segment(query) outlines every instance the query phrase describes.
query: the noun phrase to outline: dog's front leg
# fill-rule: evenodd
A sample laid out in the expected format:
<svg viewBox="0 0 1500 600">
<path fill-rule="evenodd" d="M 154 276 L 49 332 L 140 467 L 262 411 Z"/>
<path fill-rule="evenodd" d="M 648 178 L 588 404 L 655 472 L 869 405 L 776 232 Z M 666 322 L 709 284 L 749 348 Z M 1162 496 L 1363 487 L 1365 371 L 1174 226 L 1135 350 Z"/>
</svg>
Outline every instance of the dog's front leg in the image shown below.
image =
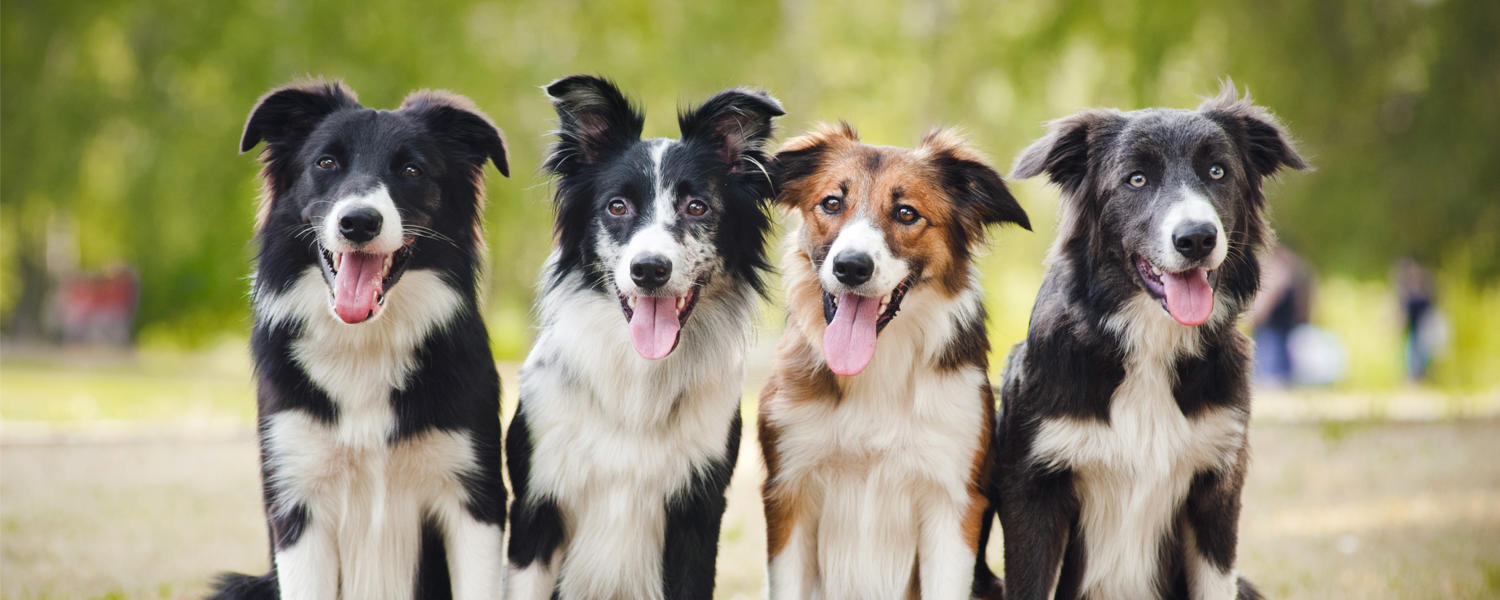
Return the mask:
<svg viewBox="0 0 1500 600">
<path fill-rule="evenodd" d="M 447 558 L 454 600 L 475 600 L 497 598 L 500 594 L 504 564 L 504 536 L 502 527 L 506 496 L 500 472 L 499 430 L 493 432 L 494 440 L 476 444 L 476 456 L 483 467 L 463 481 L 463 497 L 454 497 L 442 507 Z"/>
<path fill-rule="evenodd" d="M 327 516 L 312 513 L 304 504 L 273 504 L 270 522 L 275 542 L 274 559 L 280 595 L 283 600 L 318 600 L 338 597 L 339 571 L 338 555 L 332 524 Z"/>
<path fill-rule="evenodd" d="M 704 469 L 699 469 L 683 490 L 667 500 L 666 527 L 663 551 L 663 595 L 668 600 L 698 599 L 709 600 L 713 595 L 719 535 L 726 504 L 725 493 L 737 459 L 742 427 L 740 413 L 735 411 L 725 452 Z"/>
<path fill-rule="evenodd" d="M 971 592 L 975 555 L 969 544 L 963 522 L 968 512 L 967 507 L 945 498 L 920 508 L 919 571 L 921 595 L 922 599 L 957 599 L 968 598 Z M 976 539 L 978 529 L 976 525 L 974 529 Z"/>
<path fill-rule="evenodd" d="M 1039 473 L 1023 461 L 1009 461 L 1003 458 L 997 476 L 1000 504 L 998 508 L 1003 532 L 1005 564 L 1005 587 L 1007 600 L 1040 600 L 1054 598 L 1057 593 L 1062 564 L 1077 511 L 1077 502 L 1071 487 L 1071 474 L 1067 472 Z"/>
<path fill-rule="evenodd" d="M 1190 597 L 1196 600 L 1230 600 L 1240 595 L 1257 596 L 1247 584 L 1238 580 L 1234 570 L 1236 555 L 1238 521 L 1241 505 L 1240 499 L 1248 460 L 1248 445 L 1241 445 L 1234 464 L 1225 469 L 1200 473 L 1194 477 L 1184 508 L 1186 531 L 1183 537 L 1183 552 Z M 1242 583 L 1246 593 L 1241 595 Z"/>
<path fill-rule="evenodd" d="M 509 514 L 510 529 L 505 574 L 506 599 L 511 600 L 547 600 L 553 597 L 562 555 L 565 532 L 560 508 L 549 498 L 541 497 L 532 489 L 530 480 L 532 447 L 531 433 L 526 420 L 524 404 L 517 412 L 506 434 L 506 465 L 509 472 L 515 499 Z"/>
</svg>

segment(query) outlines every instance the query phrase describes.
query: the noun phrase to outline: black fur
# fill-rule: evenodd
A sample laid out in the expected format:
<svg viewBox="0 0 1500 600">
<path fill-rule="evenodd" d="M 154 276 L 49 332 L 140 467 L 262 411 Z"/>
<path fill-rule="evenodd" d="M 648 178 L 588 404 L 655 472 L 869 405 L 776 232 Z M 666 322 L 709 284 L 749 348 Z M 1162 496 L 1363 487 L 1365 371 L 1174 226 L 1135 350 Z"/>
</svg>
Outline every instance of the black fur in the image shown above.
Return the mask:
<svg viewBox="0 0 1500 600">
<path fill-rule="evenodd" d="M 1013 177 L 1030 177 L 1043 173 L 1060 186 L 1067 213 L 1049 269 L 1032 314 L 1027 340 L 1012 352 L 1006 370 L 995 444 L 997 461 L 991 496 L 1004 530 L 1006 566 L 1005 593 L 1011 599 L 1045 598 L 1056 576 L 1056 598 L 1078 598 L 1087 562 L 1072 471 L 1065 468 L 1046 469 L 1032 461 L 1032 443 L 1041 425 L 1049 419 L 1068 418 L 1108 423 L 1113 393 L 1126 376 L 1124 340 L 1103 325 L 1133 297 L 1144 292 L 1130 255 L 1131 226 L 1145 208 L 1120 183 L 1132 172 L 1146 172 L 1149 181 L 1194 186 L 1213 203 L 1223 222 L 1231 253 L 1219 268 L 1215 296 L 1235 317 L 1247 308 L 1258 286 L 1259 270 L 1255 252 L 1270 241 L 1261 182 L 1281 167 L 1306 168 L 1279 125 L 1267 112 L 1236 96 L 1231 85 L 1224 94 L 1195 110 L 1087 111 L 1055 122 L 1050 133 L 1026 150 L 1017 161 Z M 1210 409 L 1230 408 L 1248 421 L 1250 398 L 1248 341 L 1234 328 L 1233 318 L 1198 326 L 1203 355 L 1178 359 L 1173 394 L 1178 407 L 1188 419 Z M 1196 532 L 1198 550 L 1215 566 L 1229 571 L 1234 563 L 1241 490 L 1249 452 L 1243 441 L 1233 467 L 1197 473 L 1176 519 Z M 1158 565 L 1158 588 L 1169 598 L 1188 598 L 1181 532 L 1168 531 Z M 1227 173 L 1222 181 L 1195 182 L 1195 174 L 1222 161 Z M 1240 580 L 1242 598 L 1258 596 L 1246 581 Z"/>
<path fill-rule="evenodd" d="M 618 257 L 601 257 L 601 240 L 622 248 L 663 209 L 654 201 L 659 185 L 680 207 L 667 231 L 678 244 L 688 240 L 713 250 L 714 265 L 690 276 L 692 286 L 714 303 L 752 302 L 748 296 L 764 292 L 762 273 L 769 268 L 763 242 L 770 225 L 764 202 L 773 195 L 771 180 L 761 167 L 768 161 L 762 146 L 772 132 L 771 120 L 784 112 L 769 94 L 739 89 L 727 90 L 679 114 L 680 143 L 640 139 L 644 116 L 609 80 L 576 74 L 545 86 L 559 117 L 558 136 L 542 166 L 555 176 L 555 252 L 543 280 L 543 304 L 550 294 L 596 294 L 623 305 L 625 300 L 614 274 Z M 586 378 L 601 376 L 588 370 L 614 368 L 610 365 L 576 364 L 539 344 L 524 369 L 521 407 L 510 427 L 507 448 L 508 468 L 516 499 L 511 511 L 508 556 L 512 573 L 540 561 L 551 561 L 571 536 L 563 517 L 569 498 L 552 498 L 536 488 L 537 425 L 526 409 L 557 400 L 539 396 L 525 385 L 534 374 L 549 373 L 584 394 L 592 394 Z M 663 498 L 666 520 L 661 560 L 663 593 L 668 598 L 710 598 L 713 590 L 719 528 L 725 505 L 724 494 L 737 457 L 741 424 L 736 411 L 724 455 L 698 466 L 689 484 Z M 738 333 L 697 329 L 684 308 L 680 346 L 671 352 L 693 352 L 693 340 Z M 685 403 L 682 390 L 662 391 L 660 402 Z M 694 200 L 706 204 L 707 212 L 693 217 L 684 208 Z M 629 203 L 623 215 L 608 211 L 614 201 Z M 676 265 L 679 275 L 700 266 Z M 592 340 L 567 340 L 579 344 L 598 343 Z M 629 326 L 623 313 L 618 326 Z"/>
<path fill-rule="evenodd" d="M 558 256 L 549 281 L 555 285 L 559 276 L 579 272 L 591 274 L 590 280 L 602 292 L 606 281 L 594 245 L 596 217 L 605 203 L 617 194 L 644 194 L 650 190 L 636 190 L 640 172 L 650 165 L 649 147 L 640 138 L 645 116 L 608 79 L 576 74 L 556 81 L 545 87 L 559 114 L 558 140 L 550 148 L 542 167 L 556 175 L 555 216 Z M 785 113 L 777 102 L 764 94 L 743 90 L 728 90 L 679 115 L 682 144 L 672 148 L 663 165 L 665 179 L 689 182 L 692 191 L 723 200 L 712 207 L 719 221 L 734 224 L 717 229 L 716 246 L 733 276 L 751 283 L 757 292 L 764 293 L 762 275 L 769 267 L 762 242 L 772 223 L 764 211 L 764 200 L 774 195 L 770 177 L 759 168 L 769 160 L 761 145 L 771 134 L 770 120 Z M 636 215 L 636 222 L 650 217 L 648 205 Z M 629 230 L 610 232 L 618 236 Z"/>
<path fill-rule="evenodd" d="M 735 412 L 724 454 L 699 471 L 686 488 L 678 490 L 667 502 L 667 517 L 663 562 L 663 590 L 667 599 L 712 598 L 716 569 L 715 562 L 722 519 L 727 503 L 725 495 L 738 455 L 742 429 L 742 416 Z"/>
<path fill-rule="evenodd" d="M 253 296 L 258 300 L 291 289 L 308 269 L 320 265 L 321 245 L 308 230 L 339 196 L 378 184 L 385 185 L 406 223 L 427 228 L 439 236 L 415 234 L 404 271 L 430 269 L 461 296 L 462 304 L 447 328 L 436 331 L 416 347 L 414 369 L 402 391 L 389 398 L 396 420 L 390 444 L 433 430 L 462 432 L 474 442 L 478 472 L 464 476 L 465 508 L 478 522 L 504 524 L 506 494 L 500 474 L 499 384 L 476 296 L 482 241 L 479 237 L 483 166 L 491 160 L 503 174 L 508 172 L 505 145 L 499 131 L 463 98 L 435 92 L 414 92 L 397 111 L 379 111 L 362 107 L 349 89 L 338 83 L 314 82 L 281 88 L 264 96 L 250 114 L 240 145 L 241 153 L 265 142 L 263 175 L 267 190 L 257 235 L 258 249 Z M 269 320 L 261 314 L 252 331 L 262 455 L 263 492 L 274 561 L 276 551 L 296 544 L 314 517 L 305 505 L 278 506 L 276 463 L 267 428 L 273 415 L 298 410 L 331 427 L 340 421 L 340 409 L 295 359 L 293 347 L 305 329 L 298 319 Z M 448 597 L 448 576 L 441 534 L 430 518 L 424 524 L 417 598 Z M 215 598 L 275 598 L 278 594 L 275 568 L 258 579 L 235 574 L 219 578 Z M 423 176 L 402 178 L 394 172 L 406 164 L 418 165 Z M 321 170 L 314 166 L 325 155 L 341 161 L 339 170 Z M 394 272 L 387 293 L 400 288 L 399 274 Z M 369 328 L 379 323 L 348 325 Z"/>
</svg>

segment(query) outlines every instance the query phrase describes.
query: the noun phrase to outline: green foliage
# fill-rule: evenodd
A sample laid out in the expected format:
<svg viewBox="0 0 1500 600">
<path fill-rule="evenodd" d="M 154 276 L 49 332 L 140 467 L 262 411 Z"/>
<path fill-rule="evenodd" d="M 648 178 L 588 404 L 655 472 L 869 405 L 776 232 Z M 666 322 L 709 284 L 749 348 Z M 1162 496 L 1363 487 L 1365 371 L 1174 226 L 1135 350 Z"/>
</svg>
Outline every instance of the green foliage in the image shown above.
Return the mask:
<svg viewBox="0 0 1500 600">
<path fill-rule="evenodd" d="M 782 131 L 792 134 L 819 120 L 847 119 L 871 142 L 908 145 L 935 124 L 959 125 L 1002 167 L 1052 119 L 1086 106 L 1193 106 L 1228 74 L 1288 122 L 1318 172 L 1286 175 L 1270 192 L 1281 237 L 1328 275 L 1378 278 L 1396 256 L 1410 252 L 1434 264 L 1463 248 L 1471 259 L 1462 265 L 1440 265 L 1454 300 L 1478 293 L 1500 272 L 1500 206 L 1489 199 L 1500 186 L 1500 110 L 1500 62 L 1492 58 L 1500 4 L 1487 0 L 1367 3 L 1355 0 L 1246 2 L 1229 5 L 1135 0 L 997 3 L 972 0 L 926 3 L 888 0 L 758 3 L 681 3 L 644 0 L 492 3 L 300 2 L 292 0 L 156 1 L 9 0 L 0 10 L 0 311 L 13 318 L 36 277 L 22 266 L 73 254 L 85 270 L 128 262 L 142 276 L 141 336 L 156 343 L 200 345 L 244 329 L 257 166 L 234 151 L 246 112 L 261 93 L 300 76 L 343 78 L 369 106 L 393 108 L 410 89 L 447 88 L 470 96 L 507 132 L 514 179 L 489 172 L 490 308 L 497 350 L 510 358 L 525 352 L 533 281 L 550 244 L 549 185 L 537 170 L 554 117 L 538 86 L 569 72 L 606 73 L 648 107 L 648 135 L 674 135 L 673 110 L 727 86 L 750 85 L 772 90 L 789 108 Z M 997 313 L 997 349 L 1018 338 L 1050 236 L 1055 190 L 1027 183 L 1019 188 L 1039 231 L 1004 233 L 984 271 Z"/>
</svg>

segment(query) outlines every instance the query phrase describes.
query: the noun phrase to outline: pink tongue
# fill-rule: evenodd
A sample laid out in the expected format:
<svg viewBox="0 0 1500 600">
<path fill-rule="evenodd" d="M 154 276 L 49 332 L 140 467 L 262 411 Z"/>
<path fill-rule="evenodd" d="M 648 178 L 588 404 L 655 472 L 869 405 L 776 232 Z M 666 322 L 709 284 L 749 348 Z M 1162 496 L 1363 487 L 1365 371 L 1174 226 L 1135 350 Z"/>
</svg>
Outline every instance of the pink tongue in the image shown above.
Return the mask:
<svg viewBox="0 0 1500 600">
<path fill-rule="evenodd" d="M 864 370 L 872 358 L 875 350 L 879 299 L 849 294 L 844 294 L 839 298 L 835 316 L 825 329 L 824 342 L 825 359 L 830 369 L 838 375 L 851 376 L 858 374 Z"/>
<path fill-rule="evenodd" d="M 632 340 L 636 349 L 643 357 L 654 360 L 666 357 L 676 345 L 680 328 L 675 297 L 652 297 L 642 296 L 637 299 L 629 324 Z"/>
<path fill-rule="evenodd" d="M 382 271 L 384 256 L 354 252 L 350 252 L 343 256 L 340 268 L 335 275 L 333 286 L 335 311 L 341 320 L 351 324 L 363 322 L 370 317 L 377 308 L 376 295 L 382 291 Z"/>
<path fill-rule="evenodd" d="M 1199 268 L 1181 273 L 1163 273 L 1161 277 L 1165 288 L 1167 310 L 1174 319 L 1184 325 L 1195 326 L 1207 321 L 1213 309 L 1213 293 L 1206 276 L 1206 270 Z"/>
</svg>

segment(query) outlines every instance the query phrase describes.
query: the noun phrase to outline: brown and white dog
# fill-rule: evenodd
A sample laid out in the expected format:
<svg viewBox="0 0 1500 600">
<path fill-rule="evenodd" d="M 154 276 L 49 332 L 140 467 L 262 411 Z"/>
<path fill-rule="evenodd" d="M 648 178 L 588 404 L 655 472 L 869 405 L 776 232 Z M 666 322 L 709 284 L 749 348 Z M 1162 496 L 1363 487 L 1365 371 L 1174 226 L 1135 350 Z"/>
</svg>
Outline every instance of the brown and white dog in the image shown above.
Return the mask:
<svg viewBox="0 0 1500 600">
<path fill-rule="evenodd" d="M 940 130 L 928 135 L 915 150 L 867 145 L 848 124 L 823 127 L 787 142 L 771 161 L 780 203 L 803 220 L 783 263 L 790 317 L 758 409 L 760 440 L 768 474 L 763 490 L 768 533 L 770 598 L 968 598 L 986 502 L 984 495 L 994 409 L 987 369 L 986 317 L 972 256 L 990 224 L 1011 222 L 1030 229 L 1028 219 L 995 170 L 956 134 Z"/>
</svg>

